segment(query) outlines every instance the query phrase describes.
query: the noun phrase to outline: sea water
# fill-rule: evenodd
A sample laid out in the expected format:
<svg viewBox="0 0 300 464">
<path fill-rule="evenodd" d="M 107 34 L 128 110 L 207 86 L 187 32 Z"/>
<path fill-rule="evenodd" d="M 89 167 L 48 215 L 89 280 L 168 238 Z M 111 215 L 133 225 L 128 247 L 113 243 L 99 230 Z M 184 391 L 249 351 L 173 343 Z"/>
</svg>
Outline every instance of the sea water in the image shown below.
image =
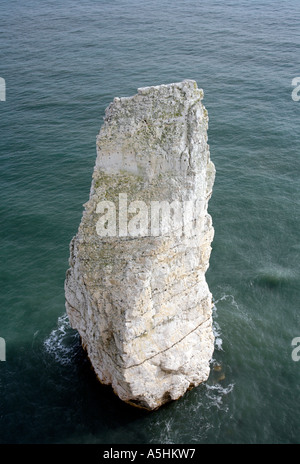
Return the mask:
<svg viewBox="0 0 300 464">
<path fill-rule="evenodd" d="M 292 341 L 300 335 L 299 255 L 300 251 L 300 104 L 296 78 L 300 76 L 300 1 L 242 0 L 151 0 L 144 2 L 133 0 L 0 0 L 0 72 L 1 240 L 0 389 L 0 443 L 145 443 L 174 444 L 221 443 L 299 443 L 300 410 L 299 401 L 300 365 L 293 353 Z M 151 413 L 135 409 L 121 402 L 109 388 L 99 384 L 81 347 L 77 333 L 70 328 L 64 306 L 64 280 L 69 258 L 69 242 L 77 230 L 88 195 L 96 153 L 96 136 L 102 124 L 105 109 L 115 96 L 131 96 L 140 87 L 180 81 L 187 78 L 195 80 L 204 91 L 204 102 L 210 118 L 208 134 L 211 154 L 217 173 L 209 210 L 216 228 L 207 280 L 214 299 L 213 317 L 216 342 L 208 381 L 187 393 L 183 398 Z"/>
</svg>

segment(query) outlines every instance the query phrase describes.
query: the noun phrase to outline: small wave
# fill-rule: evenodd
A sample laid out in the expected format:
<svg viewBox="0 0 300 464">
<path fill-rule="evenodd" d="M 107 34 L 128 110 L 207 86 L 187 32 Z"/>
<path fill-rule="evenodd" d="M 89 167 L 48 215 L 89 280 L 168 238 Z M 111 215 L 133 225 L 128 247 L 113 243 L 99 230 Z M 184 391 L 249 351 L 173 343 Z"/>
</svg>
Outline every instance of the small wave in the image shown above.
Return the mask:
<svg viewBox="0 0 300 464">
<path fill-rule="evenodd" d="M 230 294 L 223 294 L 219 299 L 214 302 L 215 306 L 221 301 L 228 300 L 228 299 L 231 300 L 232 305 L 237 309 L 239 309 L 239 307 L 236 301 L 235 300 L 234 296 Z"/>
<path fill-rule="evenodd" d="M 284 268 L 277 266 L 266 268 L 260 270 L 254 280 L 254 281 L 263 286 L 271 288 L 280 287 L 280 286 L 289 284 L 294 282 L 297 278 L 294 272 L 290 269 Z"/>
<path fill-rule="evenodd" d="M 223 302 L 227 302 L 226 303 L 231 309 L 236 310 L 237 314 L 241 315 L 241 309 L 238 304 L 233 295 L 231 294 L 224 293 L 224 294 L 214 301 L 213 312 L 213 330 L 215 338 L 215 346 L 216 350 L 223 351 L 223 341 L 221 337 L 222 335 L 221 328 L 218 323 L 217 321 L 218 315 L 218 307 L 222 305 Z M 248 317 L 244 315 L 243 313 L 243 317 Z"/>
<path fill-rule="evenodd" d="M 79 337 L 78 333 L 71 328 L 67 314 L 64 314 L 58 318 L 57 326 L 44 341 L 44 346 L 47 352 L 51 355 L 53 355 L 56 361 L 63 365 L 71 364 L 72 361 L 77 352 Z"/>
<path fill-rule="evenodd" d="M 217 314 L 217 312 L 216 314 L 217 309 L 215 305 L 213 308 L 213 325 L 212 325 L 214 337 L 215 337 L 215 349 L 219 350 L 223 350 L 222 345 L 223 342 L 221 336 L 221 329 L 219 325 L 216 320 Z"/>
<path fill-rule="evenodd" d="M 222 335 L 221 328 L 217 321 L 218 315 L 217 310 L 217 306 L 221 301 L 226 300 L 231 300 L 232 305 L 238 309 L 238 306 L 233 296 L 234 295 L 230 295 L 224 294 L 224 295 L 214 302 L 213 309 L 213 331 L 215 339 L 215 349 L 219 351 L 223 351 L 223 341 L 221 337 Z"/>
<path fill-rule="evenodd" d="M 228 395 L 233 389 L 234 388 L 234 384 L 232 383 L 227 386 L 223 386 L 219 383 L 213 385 L 205 384 L 206 392 L 206 396 L 209 401 L 210 405 L 214 405 L 215 406 L 219 409 L 223 409 L 223 402 L 224 396 Z"/>
<path fill-rule="evenodd" d="M 239 307 L 233 295 L 224 293 L 220 298 L 214 301 L 213 312 L 213 330 L 215 338 L 215 343 L 216 357 L 214 356 L 211 361 L 211 374 L 210 381 L 205 383 L 205 402 L 202 406 L 210 408 L 211 406 L 215 406 L 219 409 L 227 409 L 223 404 L 224 397 L 230 393 L 234 389 L 234 384 L 224 385 L 223 381 L 225 377 L 223 362 L 218 361 L 219 356 L 217 351 L 223 351 L 223 344 L 221 328 L 217 321 L 218 315 L 218 306 L 221 306 L 221 303 L 226 301 L 228 303 L 234 308 L 239 310 Z M 220 382 L 221 379 L 222 385 Z"/>
</svg>

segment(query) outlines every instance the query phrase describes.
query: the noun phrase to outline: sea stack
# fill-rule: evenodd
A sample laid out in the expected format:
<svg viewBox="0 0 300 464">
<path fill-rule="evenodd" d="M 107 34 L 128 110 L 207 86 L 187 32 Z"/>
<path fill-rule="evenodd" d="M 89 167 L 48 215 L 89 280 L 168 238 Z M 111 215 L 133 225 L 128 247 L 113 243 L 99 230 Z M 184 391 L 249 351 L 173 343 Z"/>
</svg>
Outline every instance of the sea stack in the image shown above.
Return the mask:
<svg viewBox="0 0 300 464">
<path fill-rule="evenodd" d="M 111 386 L 120 399 L 132 405 L 152 410 L 171 400 L 176 400 L 189 389 L 208 379 L 214 346 L 214 337 L 212 327 L 212 297 L 205 278 L 208 267 L 214 231 L 211 218 L 207 211 L 215 176 L 215 167 L 211 161 L 207 140 L 208 114 L 202 103 L 203 92 L 192 79 L 178 83 L 140 88 L 135 96 L 115 98 L 106 110 L 104 121 L 97 138 L 97 156 L 91 186 L 89 199 L 85 205 L 78 231 L 70 245 L 70 259 L 65 284 L 66 310 L 72 327 L 79 332 L 83 346 L 100 381 Z"/>
</svg>

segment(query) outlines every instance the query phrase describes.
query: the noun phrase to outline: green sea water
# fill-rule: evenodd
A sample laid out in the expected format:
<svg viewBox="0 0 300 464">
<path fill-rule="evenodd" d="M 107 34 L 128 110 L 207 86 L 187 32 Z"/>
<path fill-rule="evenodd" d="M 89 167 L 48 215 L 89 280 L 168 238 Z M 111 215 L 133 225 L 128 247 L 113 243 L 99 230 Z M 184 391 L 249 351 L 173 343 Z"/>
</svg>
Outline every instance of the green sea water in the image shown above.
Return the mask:
<svg viewBox="0 0 300 464">
<path fill-rule="evenodd" d="M 256 0 L 188 0 L 184 1 L 90 0 L 0 0 L 0 75 L 6 82 L 5 101 L 0 101 L 1 210 L 1 286 L 0 335 L 6 346 L 5 361 L 0 361 L 0 443 L 196 444 L 209 443 L 300 443 L 300 363 L 292 357 L 292 340 L 300 335 L 300 269 L 299 265 L 300 243 L 300 102 L 292 98 L 292 80 L 300 74 L 300 1 Z M 152 413 L 146 413 L 123 404 L 110 389 L 98 383 L 81 347 L 77 333 L 70 328 L 65 314 L 63 285 L 69 257 L 69 242 L 77 230 L 88 195 L 96 153 L 96 136 L 102 124 L 105 109 L 115 96 L 131 96 L 140 87 L 180 81 L 187 78 L 195 80 L 204 91 L 204 102 L 210 118 L 208 135 L 211 155 L 217 174 L 209 209 L 215 230 L 207 281 L 214 298 L 214 329 L 216 339 L 211 374 L 207 382 L 188 392 L 183 398 Z"/>
</svg>

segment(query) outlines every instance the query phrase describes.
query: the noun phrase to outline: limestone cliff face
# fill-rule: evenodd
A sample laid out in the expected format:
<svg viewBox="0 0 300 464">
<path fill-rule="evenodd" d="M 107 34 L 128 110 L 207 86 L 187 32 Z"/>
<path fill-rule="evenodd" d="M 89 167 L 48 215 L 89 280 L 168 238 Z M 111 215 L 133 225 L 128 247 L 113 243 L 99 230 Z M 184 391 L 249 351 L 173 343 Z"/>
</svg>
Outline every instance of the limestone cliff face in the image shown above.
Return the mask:
<svg viewBox="0 0 300 464">
<path fill-rule="evenodd" d="M 132 97 L 116 98 L 107 109 L 104 123 L 97 138 L 97 156 L 90 193 L 77 234 L 70 244 L 70 264 L 65 283 L 66 308 L 72 328 L 77 329 L 97 376 L 102 383 L 111 385 L 117 395 L 127 403 L 153 410 L 168 401 L 177 399 L 190 388 L 199 384 L 208 378 L 214 345 L 212 326 L 212 297 L 205 279 L 205 273 L 208 267 L 214 231 L 207 207 L 214 181 L 215 169 L 210 159 L 207 137 L 208 116 L 201 102 L 203 94 L 194 81 L 188 80 L 179 83 L 142 88 Z"/>
</svg>

